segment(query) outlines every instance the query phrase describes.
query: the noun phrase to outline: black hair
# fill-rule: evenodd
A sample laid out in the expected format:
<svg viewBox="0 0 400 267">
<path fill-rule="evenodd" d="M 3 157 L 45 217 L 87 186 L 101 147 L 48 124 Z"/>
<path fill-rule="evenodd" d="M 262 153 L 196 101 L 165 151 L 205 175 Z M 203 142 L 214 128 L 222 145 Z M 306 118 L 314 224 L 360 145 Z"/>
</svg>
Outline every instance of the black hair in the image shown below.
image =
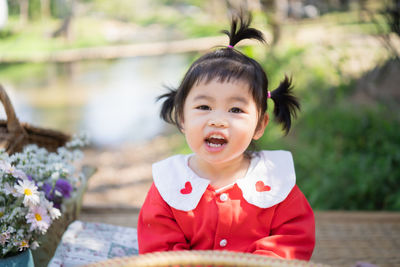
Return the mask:
<svg viewBox="0 0 400 267">
<path fill-rule="evenodd" d="M 169 92 L 158 97 L 157 100 L 165 99 L 161 107 L 160 117 L 167 122 L 174 124 L 181 130 L 180 122 L 183 117 L 183 109 L 185 101 L 192 87 L 201 82 L 207 83 L 215 79 L 221 82 L 226 82 L 239 80 L 247 82 L 251 93 L 258 109 L 259 119 L 260 123 L 267 109 L 268 89 L 268 79 L 266 74 L 261 65 L 256 61 L 233 48 L 239 42 L 246 39 L 255 39 L 261 42 L 265 42 L 262 32 L 250 26 L 252 19 L 250 13 L 246 16 L 243 12 L 238 15 L 233 15 L 231 23 L 230 31 L 224 30 L 222 32 L 229 36 L 229 46 L 217 49 L 202 56 L 191 65 L 178 88 L 168 88 Z M 287 135 L 291 127 L 292 118 L 296 116 L 297 111 L 301 109 L 298 99 L 293 94 L 292 89 L 292 80 L 286 76 L 280 84 L 275 90 L 271 91 L 271 97 L 274 102 L 274 112 L 275 118 L 281 125 Z"/>
</svg>

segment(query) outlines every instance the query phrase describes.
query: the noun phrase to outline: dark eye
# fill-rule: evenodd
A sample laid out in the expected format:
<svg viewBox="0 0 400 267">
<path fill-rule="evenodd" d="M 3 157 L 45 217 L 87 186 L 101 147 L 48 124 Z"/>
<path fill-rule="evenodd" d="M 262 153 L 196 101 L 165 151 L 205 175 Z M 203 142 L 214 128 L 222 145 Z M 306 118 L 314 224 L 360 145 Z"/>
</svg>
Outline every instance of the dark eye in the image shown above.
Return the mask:
<svg viewBox="0 0 400 267">
<path fill-rule="evenodd" d="M 212 109 L 208 106 L 206 105 L 203 105 L 196 107 L 196 109 L 204 110 L 208 110 Z"/>
<path fill-rule="evenodd" d="M 233 108 L 232 109 L 231 107 L 230 112 L 235 113 L 242 113 L 243 111 L 239 108 L 235 107 Z"/>
</svg>

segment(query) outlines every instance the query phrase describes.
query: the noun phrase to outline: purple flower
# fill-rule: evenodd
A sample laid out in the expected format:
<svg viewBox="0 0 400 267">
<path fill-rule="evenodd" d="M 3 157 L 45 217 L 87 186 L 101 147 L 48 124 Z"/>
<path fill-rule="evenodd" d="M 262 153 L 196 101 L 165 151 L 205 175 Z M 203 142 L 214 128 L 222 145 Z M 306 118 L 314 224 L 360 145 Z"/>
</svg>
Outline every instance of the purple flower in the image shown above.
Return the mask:
<svg viewBox="0 0 400 267">
<path fill-rule="evenodd" d="M 55 186 L 55 190 L 56 190 L 60 192 L 64 198 L 69 198 L 71 197 L 71 193 L 73 189 L 72 185 L 66 180 L 64 179 L 58 179 Z"/>
<path fill-rule="evenodd" d="M 72 185 L 66 180 L 64 179 L 58 179 L 53 189 L 52 185 L 49 183 L 44 183 L 42 187 L 43 190 L 47 199 L 53 202 L 54 206 L 54 207 L 59 208 L 63 198 L 69 198 L 71 197 L 71 193 L 73 189 Z M 63 196 L 60 196 L 55 193 L 57 191 Z"/>
<path fill-rule="evenodd" d="M 54 199 L 54 193 L 52 193 L 52 188 L 51 184 L 48 183 L 44 183 L 42 187 L 42 188 L 45 193 L 46 198 L 51 201 Z"/>
</svg>

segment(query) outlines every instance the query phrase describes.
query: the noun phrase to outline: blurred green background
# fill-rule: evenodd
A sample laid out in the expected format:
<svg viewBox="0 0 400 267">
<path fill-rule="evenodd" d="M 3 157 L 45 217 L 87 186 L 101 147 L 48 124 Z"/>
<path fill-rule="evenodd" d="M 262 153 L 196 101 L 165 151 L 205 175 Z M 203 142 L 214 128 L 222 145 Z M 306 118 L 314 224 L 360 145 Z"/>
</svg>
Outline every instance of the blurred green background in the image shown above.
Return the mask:
<svg viewBox="0 0 400 267">
<path fill-rule="evenodd" d="M 250 10 L 254 17 L 254 26 L 264 31 L 268 41 L 267 45 L 251 43 L 238 49 L 261 62 L 267 72 L 272 90 L 276 87 L 286 74 L 293 77 L 295 91 L 301 100 L 302 108 L 290 134 L 286 137 L 275 123 L 270 123 L 263 138 L 257 143 L 258 149 L 286 149 L 293 152 L 298 182 L 314 209 L 381 210 L 400 210 L 400 28 L 400 1 L 334 0 L 309 1 L 223 0 L 15 0 L 0 0 L 0 82 L 6 87 L 21 120 L 69 132 L 85 130 L 94 135 L 94 145 L 100 147 L 118 146 L 126 142 L 141 142 L 159 135 L 174 135 L 178 132 L 158 119 L 158 106 L 153 99 L 164 91 L 162 84 L 177 85 L 191 62 L 204 52 L 198 45 L 204 37 L 221 36 L 219 31 L 228 27 L 229 12 L 240 7 Z M 159 51 L 172 42 L 194 38 L 192 47 L 171 53 Z M 190 153 L 182 135 L 180 145 L 172 148 L 174 152 Z M 143 51 L 131 57 L 122 51 L 123 46 L 136 51 L 141 44 Z M 104 57 L 110 47 L 123 52 Z M 152 44 L 161 44 L 154 56 Z M 210 41 L 210 48 L 216 44 Z"/>
</svg>

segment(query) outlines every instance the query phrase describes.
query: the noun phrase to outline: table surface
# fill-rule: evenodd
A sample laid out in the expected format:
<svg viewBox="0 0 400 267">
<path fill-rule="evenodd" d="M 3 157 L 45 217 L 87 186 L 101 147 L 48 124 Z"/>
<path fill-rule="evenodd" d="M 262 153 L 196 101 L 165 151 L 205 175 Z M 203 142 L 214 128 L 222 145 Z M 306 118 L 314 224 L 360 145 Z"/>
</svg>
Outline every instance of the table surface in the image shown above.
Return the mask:
<svg viewBox="0 0 400 267">
<path fill-rule="evenodd" d="M 315 211 L 316 225 L 316 246 L 311 260 L 314 262 L 338 266 L 352 266 L 359 262 L 366 262 L 375 264 L 381 267 L 400 266 L 400 212 L 373 212 L 339 211 Z M 85 206 L 83 209 L 79 219 L 83 221 L 101 222 L 124 226 L 136 227 L 136 225 L 139 208 L 125 207 L 127 208 L 93 207 L 89 207 Z"/>
</svg>

